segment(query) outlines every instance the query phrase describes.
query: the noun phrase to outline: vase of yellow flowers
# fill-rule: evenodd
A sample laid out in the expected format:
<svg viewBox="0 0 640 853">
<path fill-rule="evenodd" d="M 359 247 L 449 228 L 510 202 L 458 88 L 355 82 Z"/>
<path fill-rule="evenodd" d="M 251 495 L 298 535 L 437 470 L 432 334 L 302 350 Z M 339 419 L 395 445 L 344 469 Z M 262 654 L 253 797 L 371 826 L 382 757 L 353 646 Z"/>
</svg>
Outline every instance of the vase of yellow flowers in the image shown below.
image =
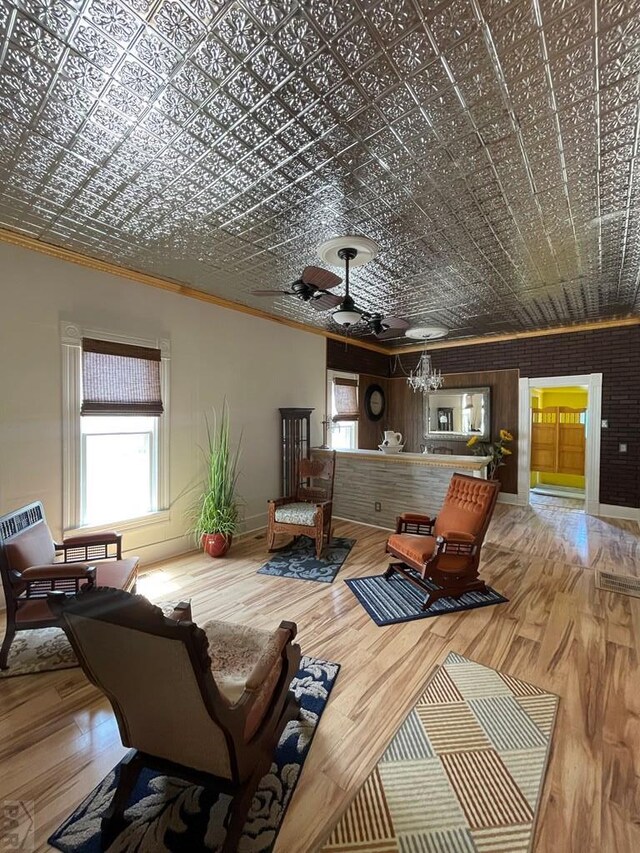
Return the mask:
<svg viewBox="0 0 640 853">
<path fill-rule="evenodd" d="M 471 448 L 474 455 L 486 456 L 490 456 L 491 460 L 488 465 L 487 470 L 487 475 L 488 479 L 495 479 L 496 475 L 497 469 L 505 464 L 504 457 L 512 455 L 512 450 L 505 446 L 513 440 L 512 434 L 507 429 L 501 429 L 499 433 L 499 440 L 491 442 L 480 441 L 478 436 L 472 436 L 467 442 L 467 447 Z"/>
</svg>

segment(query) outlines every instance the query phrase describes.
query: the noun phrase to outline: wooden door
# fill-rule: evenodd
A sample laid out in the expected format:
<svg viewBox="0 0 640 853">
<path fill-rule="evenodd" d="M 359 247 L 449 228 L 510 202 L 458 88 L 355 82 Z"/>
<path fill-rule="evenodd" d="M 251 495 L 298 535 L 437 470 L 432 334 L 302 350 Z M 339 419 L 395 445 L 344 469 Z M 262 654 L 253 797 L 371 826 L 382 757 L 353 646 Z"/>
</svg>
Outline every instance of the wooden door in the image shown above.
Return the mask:
<svg viewBox="0 0 640 853">
<path fill-rule="evenodd" d="M 532 408 L 531 441 L 531 470 L 540 472 L 555 473 L 557 469 L 557 437 L 558 415 L 557 407 L 548 407 L 544 408 Z"/>
<path fill-rule="evenodd" d="M 554 473 L 584 475 L 586 441 L 585 436 L 585 409 L 575 409 L 568 407 L 549 407 L 539 408 L 533 407 L 532 411 L 531 434 L 531 470 L 546 473 Z"/>
<path fill-rule="evenodd" d="M 558 426 L 558 473 L 584 475 L 585 467 L 585 450 L 586 446 L 585 427 L 585 409 L 575 409 L 568 407 L 559 407 Z"/>
</svg>

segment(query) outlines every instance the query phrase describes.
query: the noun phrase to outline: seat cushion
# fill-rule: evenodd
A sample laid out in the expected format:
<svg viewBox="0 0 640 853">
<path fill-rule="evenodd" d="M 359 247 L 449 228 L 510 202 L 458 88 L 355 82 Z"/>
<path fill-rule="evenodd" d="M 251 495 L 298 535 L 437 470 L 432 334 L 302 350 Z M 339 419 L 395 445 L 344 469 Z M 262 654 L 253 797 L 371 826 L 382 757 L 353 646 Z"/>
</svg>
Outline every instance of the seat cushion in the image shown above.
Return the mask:
<svg viewBox="0 0 640 853">
<path fill-rule="evenodd" d="M 430 559 L 433 554 L 435 549 L 436 541 L 433 536 L 400 533 L 391 535 L 387 542 L 388 547 L 398 556 L 404 557 L 416 563 L 421 564 Z"/>
<path fill-rule="evenodd" d="M 302 502 L 294 502 L 276 508 L 275 513 L 275 518 L 276 522 L 307 526 L 314 526 L 317 512 L 317 507 L 313 504 Z"/>
<path fill-rule="evenodd" d="M 409 534 L 393 534 L 387 541 L 387 547 L 393 554 L 416 568 L 420 567 L 433 556 L 436 545 L 436 538 L 432 536 Z M 449 554 L 444 553 L 439 559 L 437 568 L 439 572 L 457 574 L 466 570 L 470 565 L 470 559 L 468 555 Z"/>
<path fill-rule="evenodd" d="M 269 705 L 282 668 L 282 661 L 279 642 L 275 633 L 227 622 L 212 620 L 202 626 L 208 640 L 212 674 L 221 693 L 232 707 L 243 697 L 247 681 L 258 663 L 264 664 L 267 676 L 258 690 L 252 710 L 247 719 L 245 730 L 245 739 L 250 739 L 257 729 Z"/>
<path fill-rule="evenodd" d="M 131 590 L 137 579 L 137 572 L 139 561 L 137 555 L 119 560 L 104 560 L 86 563 L 86 565 L 93 565 L 96 569 L 96 586 L 105 586 L 118 589 Z"/>
</svg>

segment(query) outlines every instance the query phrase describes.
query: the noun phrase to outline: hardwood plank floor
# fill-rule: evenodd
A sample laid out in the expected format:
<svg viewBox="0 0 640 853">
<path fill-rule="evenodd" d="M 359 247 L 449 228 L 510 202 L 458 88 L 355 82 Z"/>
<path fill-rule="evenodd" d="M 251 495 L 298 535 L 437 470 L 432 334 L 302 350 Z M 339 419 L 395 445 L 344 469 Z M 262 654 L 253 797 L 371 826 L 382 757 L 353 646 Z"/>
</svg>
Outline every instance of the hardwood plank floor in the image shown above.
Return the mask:
<svg viewBox="0 0 640 853">
<path fill-rule="evenodd" d="M 640 849 L 640 600 L 595 589 L 594 567 L 640 575 L 640 531 L 637 523 L 592 518 L 573 508 L 538 505 L 529 508 L 498 505 L 484 548 L 483 576 L 510 600 L 508 604 L 382 628 L 375 626 L 342 580 L 380 572 L 386 564 L 383 548 L 387 532 L 353 523 L 335 522 L 335 534 L 358 540 L 333 586 L 255 574 L 266 558 L 263 533 L 236 541 L 228 558 L 218 562 L 196 553 L 151 568 L 141 581 L 141 591 L 163 599 L 192 598 L 194 617 L 200 623 L 214 617 L 270 628 L 284 618 L 297 621 L 303 652 L 342 663 L 342 669 L 276 845 L 276 853 L 311 853 L 320 845 L 421 691 L 433 666 L 452 650 L 560 694 L 561 701 L 535 846 L 536 853 L 631 853 Z M 109 706 L 77 669 L 0 681 L 0 801 L 20 799 L 35 801 L 37 850 L 47 850 L 46 837 L 124 754 Z"/>
</svg>

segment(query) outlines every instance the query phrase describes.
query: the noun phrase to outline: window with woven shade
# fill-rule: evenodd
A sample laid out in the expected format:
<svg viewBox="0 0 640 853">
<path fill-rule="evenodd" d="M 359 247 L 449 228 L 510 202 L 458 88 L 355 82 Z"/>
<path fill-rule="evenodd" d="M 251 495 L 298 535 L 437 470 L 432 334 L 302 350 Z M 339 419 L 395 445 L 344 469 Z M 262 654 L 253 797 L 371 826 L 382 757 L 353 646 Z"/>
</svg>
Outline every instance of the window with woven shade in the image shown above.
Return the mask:
<svg viewBox="0 0 640 853">
<path fill-rule="evenodd" d="M 81 415 L 158 416 L 164 413 L 161 390 L 161 351 L 156 349 L 91 338 L 82 338 L 82 398 Z"/>
<path fill-rule="evenodd" d="M 334 413 L 332 419 L 335 422 L 352 421 L 357 421 L 359 416 L 358 407 L 358 383 L 356 379 L 341 377 L 334 377 L 333 384 Z"/>
</svg>

